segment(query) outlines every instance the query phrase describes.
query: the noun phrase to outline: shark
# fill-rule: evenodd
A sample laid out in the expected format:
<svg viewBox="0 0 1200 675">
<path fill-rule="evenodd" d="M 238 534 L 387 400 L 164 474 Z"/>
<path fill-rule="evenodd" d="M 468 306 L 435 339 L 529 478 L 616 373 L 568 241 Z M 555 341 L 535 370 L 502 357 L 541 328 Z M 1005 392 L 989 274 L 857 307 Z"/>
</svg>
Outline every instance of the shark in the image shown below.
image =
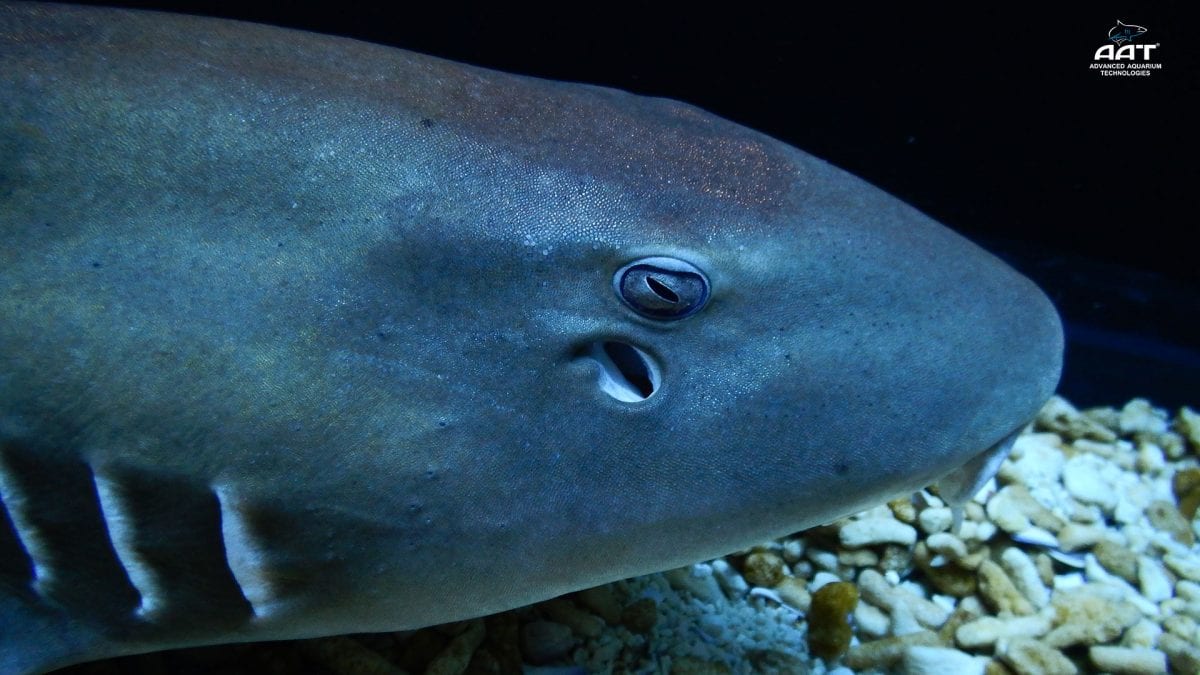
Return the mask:
<svg viewBox="0 0 1200 675">
<path fill-rule="evenodd" d="M 1131 42 L 1140 37 L 1148 30 L 1144 27 L 1131 24 L 1126 24 L 1119 20 L 1116 25 L 1111 28 L 1108 33 L 1109 40 L 1118 45 L 1124 42 Z"/>
<path fill-rule="evenodd" d="M 0 655 L 0 673 L 39 673 L 82 661 L 191 645 L 407 629 L 493 613 L 602 583 L 710 558 L 831 520 L 931 484 L 959 504 L 983 484 L 1057 385 L 1064 350 L 1059 316 L 1043 291 L 997 258 L 903 202 L 810 154 L 684 103 L 597 87 L 511 75 L 354 40 L 219 19 L 129 10 L 0 2 Z"/>
</svg>

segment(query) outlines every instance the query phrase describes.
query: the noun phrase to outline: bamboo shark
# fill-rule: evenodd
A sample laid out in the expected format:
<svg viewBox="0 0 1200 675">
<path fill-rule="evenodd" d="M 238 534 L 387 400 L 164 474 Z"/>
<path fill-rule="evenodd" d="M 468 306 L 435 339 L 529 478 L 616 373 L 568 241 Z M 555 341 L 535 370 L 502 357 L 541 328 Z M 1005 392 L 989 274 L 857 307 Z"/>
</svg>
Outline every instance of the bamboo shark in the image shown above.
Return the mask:
<svg viewBox="0 0 1200 675">
<path fill-rule="evenodd" d="M 938 481 L 960 501 L 985 479 L 1058 382 L 1063 341 L 1056 311 L 1037 287 L 989 254 L 893 197 L 801 151 L 683 103 L 495 72 L 363 42 L 237 22 L 148 12 L 0 3 L 0 665 L 3 673 L 41 672 L 79 661 L 187 645 L 412 628 L 496 612 L 592 585 L 709 558 L 823 522 Z"/>
</svg>

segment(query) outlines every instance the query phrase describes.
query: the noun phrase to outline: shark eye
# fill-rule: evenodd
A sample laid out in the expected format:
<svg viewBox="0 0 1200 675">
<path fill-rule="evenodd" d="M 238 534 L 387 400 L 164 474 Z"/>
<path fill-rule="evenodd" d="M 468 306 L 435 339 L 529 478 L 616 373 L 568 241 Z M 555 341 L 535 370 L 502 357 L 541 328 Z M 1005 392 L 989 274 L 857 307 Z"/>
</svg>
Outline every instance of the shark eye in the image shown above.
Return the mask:
<svg viewBox="0 0 1200 675">
<path fill-rule="evenodd" d="M 648 318 L 666 321 L 682 319 L 699 311 L 708 300 L 710 289 L 708 280 L 698 268 L 687 262 L 674 258 L 655 256 L 634 261 L 617 270 L 613 279 L 614 290 L 624 303 L 639 314 Z"/>
</svg>

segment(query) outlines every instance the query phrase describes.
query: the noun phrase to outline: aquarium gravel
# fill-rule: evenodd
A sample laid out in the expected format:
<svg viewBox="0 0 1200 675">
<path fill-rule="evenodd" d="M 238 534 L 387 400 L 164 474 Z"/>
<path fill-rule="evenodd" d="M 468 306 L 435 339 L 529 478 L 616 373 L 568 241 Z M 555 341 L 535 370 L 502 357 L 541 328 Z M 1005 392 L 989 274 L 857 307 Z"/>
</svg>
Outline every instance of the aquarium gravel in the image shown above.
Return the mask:
<svg viewBox="0 0 1200 675">
<path fill-rule="evenodd" d="M 1200 415 L 1187 407 L 1172 415 L 1138 398 L 1119 408 L 1078 409 L 1054 397 L 1018 441 L 996 477 L 967 504 L 957 530 L 952 509 L 928 491 L 723 558 L 611 584 L 490 617 L 411 632 L 181 650 L 76 666 L 73 673 L 287 673 L 382 674 L 522 673 L 553 675 L 573 673 L 898 673 L 932 675 L 1045 675 L 1100 672 L 1119 674 L 1200 673 L 1200 553 L 1195 516 L 1200 500 Z"/>
</svg>

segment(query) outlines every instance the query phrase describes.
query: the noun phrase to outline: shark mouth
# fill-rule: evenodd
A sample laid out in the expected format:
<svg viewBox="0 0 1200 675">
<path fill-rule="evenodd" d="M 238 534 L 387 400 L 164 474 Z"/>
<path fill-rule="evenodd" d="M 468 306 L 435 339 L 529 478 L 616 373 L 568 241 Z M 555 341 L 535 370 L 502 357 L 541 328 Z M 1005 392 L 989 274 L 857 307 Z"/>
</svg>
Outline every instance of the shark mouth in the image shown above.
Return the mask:
<svg viewBox="0 0 1200 675">
<path fill-rule="evenodd" d="M 661 370 L 658 364 L 648 353 L 633 345 L 624 342 L 612 340 L 604 340 L 588 344 L 581 350 L 580 357 L 595 361 L 599 366 L 598 386 L 606 394 L 619 401 L 633 403 L 645 401 L 657 391 L 661 384 Z"/>
</svg>

